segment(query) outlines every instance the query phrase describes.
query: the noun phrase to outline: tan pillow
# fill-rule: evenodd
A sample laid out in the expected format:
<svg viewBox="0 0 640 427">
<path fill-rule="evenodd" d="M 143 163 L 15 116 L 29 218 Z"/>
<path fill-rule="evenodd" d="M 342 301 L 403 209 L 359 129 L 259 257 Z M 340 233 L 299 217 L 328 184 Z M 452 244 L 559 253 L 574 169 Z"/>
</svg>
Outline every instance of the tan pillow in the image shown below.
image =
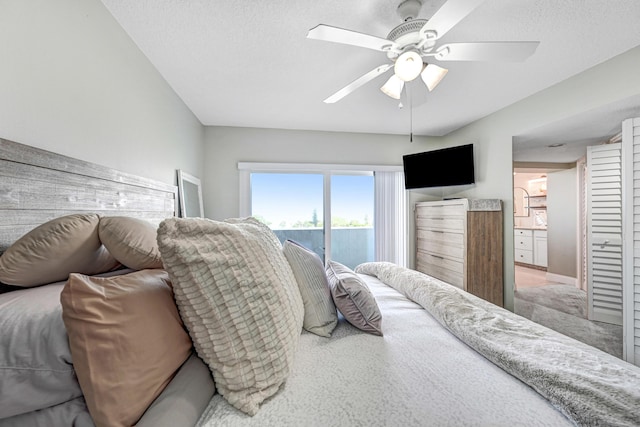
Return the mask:
<svg viewBox="0 0 640 427">
<path fill-rule="evenodd" d="M 157 228 L 149 222 L 141 219 L 119 216 L 114 217 L 104 217 L 100 218 L 99 227 L 99 237 L 102 243 L 107 249 L 119 262 L 127 267 L 135 270 L 152 269 L 162 269 L 163 265 L 157 245 Z"/>
<path fill-rule="evenodd" d="M 357 274 L 347 267 L 337 262 L 329 260 L 326 267 L 327 275 L 333 299 L 337 308 L 349 323 L 363 331 L 376 335 L 383 335 L 381 326 L 382 318 L 379 308 L 373 295 L 365 283 Z"/>
<path fill-rule="evenodd" d="M 22 237 L 7 249 L 0 257 L 0 282 L 21 287 L 29 287 L 67 280 L 70 273 L 97 274 L 109 271 L 116 268 L 119 264 L 102 245 L 98 236 L 98 228 L 99 218 L 98 214 L 73 214 L 54 219 L 39 226 Z"/>
<path fill-rule="evenodd" d="M 144 270 L 123 275 L 106 278 L 91 277 L 78 274 L 71 274 L 61 294 L 62 314 L 64 323 L 67 330 L 74 368 L 90 413 L 97 426 L 130 426 L 135 424 L 147 408 L 168 384 L 180 366 L 190 355 L 192 344 L 179 316 L 173 297 L 168 275 L 164 270 Z"/>
<path fill-rule="evenodd" d="M 275 394 L 288 377 L 302 329 L 304 310 L 302 300 L 291 269 L 285 258 L 279 241 L 270 229 L 253 218 L 228 220 L 221 222 L 200 218 L 173 218 L 162 221 L 158 230 L 158 241 L 164 264 L 173 282 L 176 301 L 185 324 L 192 338 L 198 354 L 211 369 L 218 391 L 231 405 L 248 414 L 254 415 L 264 400 Z"/>
<path fill-rule="evenodd" d="M 329 337 L 337 324 L 337 314 L 335 305 L 332 298 L 323 263 L 317 254 L 292 240 L 286 240 L 283 245 L 283 251 L 291 267 L 300 291 L 304 305 L 304 329 L 320 336 Z"/>
</svg>

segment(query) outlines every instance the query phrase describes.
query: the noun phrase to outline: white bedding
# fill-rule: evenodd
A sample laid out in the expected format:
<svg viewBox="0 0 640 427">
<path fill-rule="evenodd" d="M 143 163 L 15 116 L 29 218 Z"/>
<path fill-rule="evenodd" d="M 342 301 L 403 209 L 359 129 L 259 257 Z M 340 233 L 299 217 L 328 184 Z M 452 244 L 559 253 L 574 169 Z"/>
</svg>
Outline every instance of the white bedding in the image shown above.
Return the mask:
<svg viewBox="0 0 640 427">
<path fill-rule="evenodd" d="M 429 276 L 388 263 L 374 262 L 358 265 L 356 272 L 373 275 L 419 304 L 455 335 L 495 364 L 532 387 L 578 425 L 593 426 L 640 426 L 640 368 L 612 356 L 595 348 L 558 333 Z"/>
<path fill-rule="evenodd" d="M 233 408 L 219 395 L 215 395 L 198 422 L 199 426 L 416 426 L 459 426 L 463 425 L 494 426 L 560 426 L 573 424 L 534 390 L 478 354 L 444 328 L 426 311 L 374 277 L 363 275 L 381 308 L 383 337 L 367 334 L 353 327 L 341 319 L 330 339 L 303 332 L 291 375 L 282 389 L 262 406 L 257 415 L 250 417 Z"/>
</svg>

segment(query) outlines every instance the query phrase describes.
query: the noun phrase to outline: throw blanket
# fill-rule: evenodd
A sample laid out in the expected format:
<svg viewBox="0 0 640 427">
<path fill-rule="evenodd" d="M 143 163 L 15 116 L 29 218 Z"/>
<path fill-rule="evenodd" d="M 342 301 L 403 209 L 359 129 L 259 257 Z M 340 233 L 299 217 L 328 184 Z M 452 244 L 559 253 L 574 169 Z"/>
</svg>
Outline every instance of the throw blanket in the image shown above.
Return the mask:
<svg viewBox="0 0 640 427">
<path fill-rule="evenodd" d="M 564 414 L 578 424 L 586 426 L 640 426 L 640 368 L 616 358 L 606 353 L 544 327 L 430 276 L 386 262 L 363 263 L 356 268 L 356 272 L 374 276 L 422 306 L 457 337 L 495 364 L 532 387 L 547 399 Z"/>
</svg>

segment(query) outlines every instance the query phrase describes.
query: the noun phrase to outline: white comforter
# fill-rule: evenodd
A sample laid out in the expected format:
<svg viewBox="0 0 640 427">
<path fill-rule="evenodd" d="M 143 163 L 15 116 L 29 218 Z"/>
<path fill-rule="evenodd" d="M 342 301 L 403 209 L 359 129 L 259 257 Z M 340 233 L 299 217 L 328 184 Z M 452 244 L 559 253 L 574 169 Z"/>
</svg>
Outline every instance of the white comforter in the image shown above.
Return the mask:
<svg viewBox="0 0 640 427">
<path fill-rule="evenodd" d="M 606 353 L 523 318 L 429 276 L 388 263 L 362 263 L 356 271 L 375 276 L 422 306 L 455 335 L 488 359 L 535 389 L 568 417 L 579 425 L 590 426 L 640 426 L 640 368 L 616 358 Z"/>
<path fill-rule="evenodd" d="M 363 333 L 341 319 L 330 339 L 303 332 L 292 372 L 284 387 L 271 399 L 266 402 L 254 417 L 250 417 L 233 408 L 219 394 L 214 397 L 200 419 L 198 426 L 294 426 L 298 427 L 329 426 L 558 426 L 574 425 L 533 389 L 487 360 L 453 335 L 423 308 L 372 276 L 363 276 L 374 294 L 382 313 L 384 337 Z"/>
</svg>

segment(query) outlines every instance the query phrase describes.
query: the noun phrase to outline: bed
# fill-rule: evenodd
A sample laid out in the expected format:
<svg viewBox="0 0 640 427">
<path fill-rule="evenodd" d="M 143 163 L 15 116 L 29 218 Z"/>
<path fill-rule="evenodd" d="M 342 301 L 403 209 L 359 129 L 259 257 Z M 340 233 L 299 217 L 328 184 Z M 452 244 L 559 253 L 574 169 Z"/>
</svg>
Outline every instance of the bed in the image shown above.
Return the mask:
<svg viewBox="0 0 640 427">
<path fill-rule="evenodd" d="M 388 263 L 365 263 L 351 269 L 335 261 L 321 262 L 315 254 L 291 240 L 281 244 L 269 229 L 251 217 L 220 221 L 175 218 L 176 187 L 0 139 L 0 296 L 0 426 L 84 426 L 101 425 L 175 426 L 490 425 L 640 425 L 640 369 L 603 352 L 548 329 L 429 276 Z M 34 242 L 48 242 L 45 254 Z"/>
</svg>

